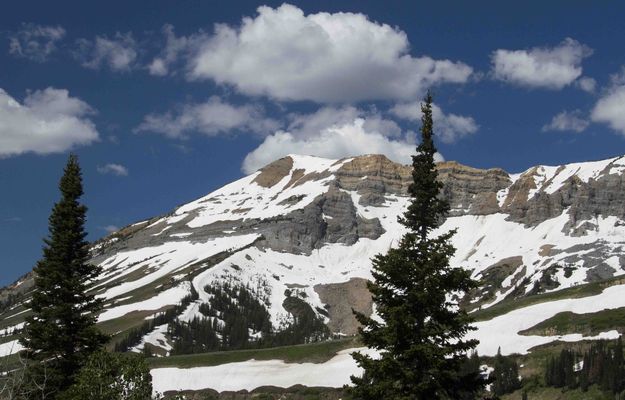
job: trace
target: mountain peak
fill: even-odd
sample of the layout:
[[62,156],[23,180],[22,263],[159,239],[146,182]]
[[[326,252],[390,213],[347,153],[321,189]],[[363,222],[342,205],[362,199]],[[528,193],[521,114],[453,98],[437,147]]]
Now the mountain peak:
[[[194,288],[200,297],[174,317],[183,322],[200,316],[199,305],[211,302],[210,286],[226,283],[253,288],[267,309],[275,330],[293,319],[288,307],[294,295],[333,331],[352,335],[358,328],[351,311],[373,312],[364,281],[370,278],[371,258],[386,251],[400,240],[405,229],[396,221],[408,204],[407,189],[411,182],[411,166],[393,162],[385,156],[373,154],[337,159],[291,154],[269,164],[254,173],[222,187],[163,216],[134,224],[114,233],[91,246],[92,263],[104,268],[95,290],[107,303],[99,322],[113,326],[138,312],[147,317],[178,304]],[[537,166],[515,176],[497,168],[477,169],[451,161],[437,163],[444,196],[452,208],[440,231],[458,229],[452,244],[458,249],[451,264],[465,268],[487,283],[470,300],[471,307],[488,307],[499,302],[619,276],[625,274],[625,156],[606,160],[569,164],[557,167]],[[166,355],[175,339],[166,335],[166,324],[143,339]],[[526,352],[531,346],[519,338],[516,331],[505,330],[498,338],[511,337],[516,341],[504,350]],[[495,354],[497,348],[495,340],[486,340],[479,354]],[[4,318],[21,323],[17,311],[8,311]],[[545,336],[540,343],[556,340]],[[493,333],[479,330],[477,336]]]

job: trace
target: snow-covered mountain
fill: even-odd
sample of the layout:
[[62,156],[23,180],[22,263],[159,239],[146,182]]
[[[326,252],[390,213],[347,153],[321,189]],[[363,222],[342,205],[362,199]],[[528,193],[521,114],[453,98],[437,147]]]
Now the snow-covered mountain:
[[[163,324],[150,326],[131,347],[138,351],[147,343],[161,355],[167,355],[173,347],[171,320],[186,322],[206,315],[223,325],[225,317],[220,310],[210,313],[201,307],[213,304],[232,288],[245,288],[266,311],[274,332],[293,323],[296,305],[304,306],[334,334],[353,335],[357,327],[351,309],[372,313],[372,304],[364,282],[370,278],[371,257],[395,245],[404,232],[397,220],[407,205],[406,191],[410,181],[410,167],[394,163],[381,155],[369,155],[337,160],[292,154],[161,217],[135,223],[96,242],[92,248],[92,261],[105,269],[94,288],[107,302],[99,320],[103,328],[121,337],[168,309],[172,318],[159,320]],[[538,166],[516,175],[498,169],[480,170],[448,161],[437,165],[452,211],[438,232],[457,229],[453,242],[457,250],[452,264],[471,270],[474,277],[482,281],[480,290],[466,296],[467,307],[482,316],[473,335],[481,339],[480,355],[494,354],[500,345],[504,353],[527,352],[531,347],[555,340],[580,340],[583,332],[560,335],[518,334],[561,312],[593,313],[608,308],[625,307],[625,282],[614,278],[625,274],[625,157],[557,166]],[[27,312],[26,295],[0,315],[0,329],[11,330],[20,323]],[[529,296],[582,286],[590,282],[604,282],[599,291],[547,297],[538,304],[522,303]],[[27,290],[31,279],[27,278],[0,293],[0,298]],[[12,340],[0,344],[0,356],[20,347]],[[495,309],[499,303],[513,305],[489,316],[483,310]],[[249,327],[250,338],[262,336],[260,327]],[[611,329],[594,337],[613,337],[617,332]]]

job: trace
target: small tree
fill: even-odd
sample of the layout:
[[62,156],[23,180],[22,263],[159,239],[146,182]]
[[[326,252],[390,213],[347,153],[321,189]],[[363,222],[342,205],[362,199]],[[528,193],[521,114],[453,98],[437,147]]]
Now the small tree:
[[433,140],[432,95],[428,93],[421,107],[422,113],[421,142],[417,148],[417,154],[412,157],[412,183],[408,189],[411,201],[405,214],[399,220],[408,230],[397,247],[389,250],[387,254],[374,256],[372,273],[374,281],[367,284],[382,322],[356,313],[362,327],[359,331],[363,342],[367,347],[381,351],[378,360],[361,353],[352,354],[359,365],[364,369],[363,377],[352,377],[353,387],[350,392],[358,399],[455,399],[471,397],[483,389],[486,380],[477,372],[463,373],[462,368],[466,361],[466,354],[477,345],[477,341],[464,339],[467,332],[473,329],[470,325],[471,319],[464,310],[460,309],[456,295],[477,287],[468,272],[460,268],[450,267],[449,261],[455,251],[450,242],[455,230],[432,238],[431,233],[442,221],[449,209],[449,203],[439,196],[443,185],[438,181],[434,158],[436,151]]
[[514,359],[502,356],[500,348],[498,351],[494,361],[494,369],[492,376],[494,380],[492,386],[492,392],[497,396],[513,392],[521,387],[521,383],[519,377],[518,365]]
[[25,355],[29,362],[26,382],[32,382],[34,387],[32,398],[54,398],[72,384],[75,374],[85,362],[89,355],[100,348],[108,338],[95,327],[97,315],[103,303],[88,291],[89,282],[99,274],[101,268],[88,264],[88,244],[85,240],[86,234],[84,230],[86,207],[78,202],[83,193],[81,172],[76,155],[70,155],[59,185],[62,200],[55,204],[49,219],[49,236],[44,241],[43,256],[35,268],[35,285],[30,305],[33,315],[27,318],[21,342],[26,349]]
[[152,379],[149,368],[143,356],[137,354],[123,353],[111,353],[101,350],[91,355],[86,364],[77,374],[75,383],[64,393],[60,396],[60,400],[147,400],[152,398]]

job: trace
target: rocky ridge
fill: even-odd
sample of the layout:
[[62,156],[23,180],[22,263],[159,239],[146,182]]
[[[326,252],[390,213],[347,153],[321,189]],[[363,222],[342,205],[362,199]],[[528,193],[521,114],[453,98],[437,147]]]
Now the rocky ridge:
[[[107,302],[107,308],[100,318],[102,325],[110,324],[140,310],[147,316],[176,304],[192,286],[200,295],[178,318],[188,320],[197,315],[199,304],[212,301],[203,288],[216,282],[236,282],[256,288],[264,293],[273,325],[278,326],[293,317],[285,308],[289,293],[297,293],[335,333],[353,335],[357,326],[351,314],[352,307],[369,314],[373,310],[364,283],[370,276],[370,258],[387,249],[401,237],[402,227],[395,221],[407,204],[406,192],[411,180],[410,167],[395,163],[380,155],[369,155],[340,160],[330,160],[294,155],[280,159],[251,175],[180,207],[168,214],[128,226],[93,244],[92,262],[103,266],[104,272],[95,287]],[[625,156],[607,160],[554,167],[536,166],[520,174],[510,174],[500,169],[476,169],[453,162],[441,162],[437,166],[444,188],[441,195],[449,200],[452,210],[440,230],[459,229],[453,243],[458,248],[453,264],[469,269],[484,285],[466,302],[485,308],[507,299],[560,289],[622,275],[625,267]],[[0,315],[6,324],[20,321],[16,314],[28,308],[23,304]],[[152,340],[156,333],[147,335],[142,343],[164,343]]]

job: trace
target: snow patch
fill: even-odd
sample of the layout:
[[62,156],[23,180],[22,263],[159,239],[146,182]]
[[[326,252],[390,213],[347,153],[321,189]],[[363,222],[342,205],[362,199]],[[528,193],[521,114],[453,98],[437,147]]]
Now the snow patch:
[[286,363],[281,360],[274,360],[260,361],[254,360],[209,367],[198,367],[185,369],[179,368],[160,368],[151,370],[154,392],[162,393],[172,390],[197,390],[210,388],[220,392],[227,391],[252,390],[261,386],[273,386],[285,388],[298,384],[307,386],[328,387],[338,388],[350,383],[350,376],[362,374],[361,370],[351,356],[351,352],[358,351],[374,356],[375,352],[365,348],[341,350],[335,357],[323,363]]

